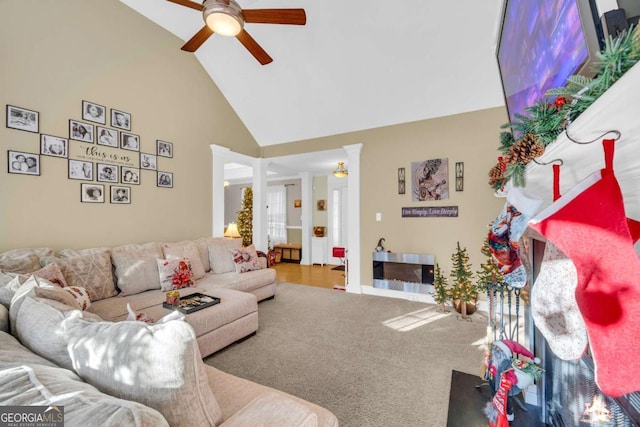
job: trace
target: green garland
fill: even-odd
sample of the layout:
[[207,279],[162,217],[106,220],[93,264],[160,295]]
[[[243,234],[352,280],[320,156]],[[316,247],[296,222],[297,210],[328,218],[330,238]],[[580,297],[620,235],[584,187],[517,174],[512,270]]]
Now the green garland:
[[623,32],[615,40],[611,36],[605,40],[605,48],[597,54],[599,60],[594,66],[595,78],[576,75],[569,77],[564,87],[551,89],[545,93],[545,97],[532,106],[527,108],[528,116],[516,114],[516,120],[503,125],[502,129],[510,128],[513,132],[501,132],[500,137],[499,151],[503,154],[498,158],[498,162],[489,172],[489,185],[496,190],[501,189],[510,179],[515,186],[525,186],[525,166],[536,156],[537,152],[528,155],[520,150],[513,151],[523,137],[528,137],[544,147],[554,142],[559,134],[631,68],[640,60],[640,29],[632,27],[628,32]]

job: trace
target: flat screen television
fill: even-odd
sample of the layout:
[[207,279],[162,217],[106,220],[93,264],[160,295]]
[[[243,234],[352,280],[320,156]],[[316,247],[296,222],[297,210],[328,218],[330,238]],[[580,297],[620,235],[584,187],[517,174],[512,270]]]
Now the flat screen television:
[[516,114],[527,116],[526,108],[534,105],[549,89],[564,86],[568,77],[575,74],[581,74],[592,77],[593,73],[591,65],[597,59],[596,55],[601,49],[602,33],[594,0],[505,0],[497,51],[497,58],[510,122],[516,121]]

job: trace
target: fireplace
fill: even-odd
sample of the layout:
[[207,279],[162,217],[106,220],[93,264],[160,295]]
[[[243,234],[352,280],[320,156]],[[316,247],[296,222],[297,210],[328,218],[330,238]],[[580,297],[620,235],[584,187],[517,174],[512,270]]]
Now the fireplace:
[[428,294],[432,290],[432,286],[434,275],[434,265],[435,263],[433,255],[404,253],[380,252],[373,252],[373,287],[410,292]]

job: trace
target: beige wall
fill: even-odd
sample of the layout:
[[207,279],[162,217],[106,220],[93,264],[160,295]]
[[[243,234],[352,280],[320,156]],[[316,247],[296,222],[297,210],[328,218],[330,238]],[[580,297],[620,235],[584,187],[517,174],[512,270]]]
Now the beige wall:
[[39,153],[39,135],[0,126],[0,251],[12,248],[45,245],[55,248],[84,247],[156,240],[169,241],[209,235],[211,226],[211,154],[209,144],[228,146],[235,151],[254,156],[260,155],[257,144],[193,55],[180,51],[182,41],[118,1],[76,0],[0,1],[0,54],[2,65],[0,77],[0,103],[14,105],[38,111],[40,115],[40,132],[68,138],[68,119],[81,119],[81,101],[86,100],[132,113],[132,132],[141,136],[141,151],[155,152],[155,139],[163,139],[174,142],[174,159],[159,158],[159,168],[174,172],[174,189],[156,188],[155,173],[141,170],[141,185],[132,187],[132,205],[93,204],[80,203],[80,181],[67,179],[67,159],[41,156],[41,177],[7,174],[7,149]]
[[[487,183],[489,169],[496,163],[500,126],[508,120],[504,107],[406,124],[375,129],[279,146],[263,147],[262,154],[267,157],[336,148],[347,144],[364,143],[361,158],[361,210],[362,284],[372,284],[372,253],[380,236],[386,239],[385,248],[394,252],[424,253],[434,255],[440,266],[449,274],[452,254],[458,241],[467,248],[474,272],[479,270],[484,258],[480,252],[483,240],[487,233],[487,225],[496,218],[505,200],[496,198]],[[450,199],[441,201],[411,202],[411,163],[436,158],[449,158]],[[452,206],[459,206],[459,216],[455,218],[401,218],[401,208],[413,206]],[[456,162],[464,162],[464,191],[456,193],[454,182],[454,166]],[[407,173],[407,193],[398,195],[397,169],[404,166]],[[377,223],[375,216],[378,212],[382,214],[382,221]]]

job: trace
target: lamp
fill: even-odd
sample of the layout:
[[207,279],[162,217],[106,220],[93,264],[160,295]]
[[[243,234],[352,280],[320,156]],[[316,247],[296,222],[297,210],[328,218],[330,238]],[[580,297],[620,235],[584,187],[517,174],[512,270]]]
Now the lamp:
[[236,223],[232,222],[230,223],[229,223],[224,233],[224,237],[236,238],[240,238],[241,236],[238,230],[237,225]]
[[207,0],[204,2],[203,17],[207,26],[216,33],[225,36],[236,36],[242,31],[244,24],[244,19],[241,7],[233,0]]
[[344,162],[338,162],[338,168],[333,171],[333,175],[337,177],[338,178],[343,178],[347,176],[348,175],[348,171],[344,166]]

